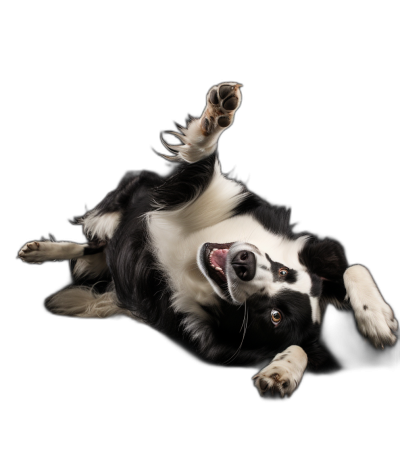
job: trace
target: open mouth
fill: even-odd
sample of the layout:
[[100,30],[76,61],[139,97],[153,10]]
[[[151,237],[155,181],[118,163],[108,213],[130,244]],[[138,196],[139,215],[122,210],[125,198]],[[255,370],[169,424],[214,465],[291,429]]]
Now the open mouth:
[[207,270],[209,277],[216,282],[218,286],[222,287],[226,286],[227,282],[226,274],[226,262],[229,249],[234,243],[216,244],[218,243],[206,243],[203,248],[203,260]]

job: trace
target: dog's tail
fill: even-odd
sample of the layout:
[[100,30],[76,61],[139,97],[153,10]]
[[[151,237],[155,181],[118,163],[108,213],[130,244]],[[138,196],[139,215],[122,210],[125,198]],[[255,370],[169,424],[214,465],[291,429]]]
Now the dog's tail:
[[46,299],[45,304],[46,308],[53,313],[63,315],[90,318],[105,318],[117,314],[124,314],[136,318],[132,312],[119,306],[115,292],[111,291],[100,294],[96,292],[93,288],[80,286],[71,286],[60,291],[52,295]]

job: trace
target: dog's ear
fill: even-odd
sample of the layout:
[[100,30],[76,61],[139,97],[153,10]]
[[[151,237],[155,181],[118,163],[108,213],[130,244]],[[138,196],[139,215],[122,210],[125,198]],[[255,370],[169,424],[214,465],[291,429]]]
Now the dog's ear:
[[320,306],[322,311],[325,309],[328,303],[332,303],[337,309],[349,309],[349,305],[346,299],[346,290],[344,285],[343,276],[348,264],[343,246],[338,242],[332,239],[327,238],[320,240],[315,237],[310,237],[305,245],[299,254],[299,260],[307,269],[311,276],[314,286],[318,287],[317,291],[320,298]]
[[319,296],[321,310],[324,311],[328,304],[332,304],[339,309],[348,307],[345,301],[346,290],[344,286],[343,276],[348,266],[342,245],[341,244],[331,240],[318,241],[310,240],[299,253],[299,260],[307,269],[311,276],[313,286],[312,291]]
[[316,338],[307,341],[302,347],[306,353],[308,358],[308,364],[307,369],[315,372],[332,372],[336,371],[340,369],[340,365],[338,361],[321,341],[320,339]]
[[347,260],[343,246],[338,242],[332,239],[327,238],[320,240],[315,237],[310,237],[305,245],[299,254],[299,261],[305,266],[310,273],[319,276],[322,280],[327,281],[334,282],[343,280],[343,275],[348,266]]

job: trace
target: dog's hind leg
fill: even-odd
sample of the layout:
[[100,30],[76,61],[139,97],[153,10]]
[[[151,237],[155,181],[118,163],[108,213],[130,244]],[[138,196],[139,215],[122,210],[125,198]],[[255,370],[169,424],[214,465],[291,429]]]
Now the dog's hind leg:
[[114,290],[100,294],[88,287],[74,286],[62,290],[52,295],[46,299],[45,304],[47,309],[56,314],[89,318],[105,318],[120,313],[133,316],[131,312],[118,306],[117,299]]

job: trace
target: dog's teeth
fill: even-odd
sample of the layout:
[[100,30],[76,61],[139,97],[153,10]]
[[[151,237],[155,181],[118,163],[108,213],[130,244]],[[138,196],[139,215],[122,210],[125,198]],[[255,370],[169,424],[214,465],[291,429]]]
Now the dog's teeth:
[[218,267],[215,267],[215,270],[220,271],[222,271],[222,268]]

